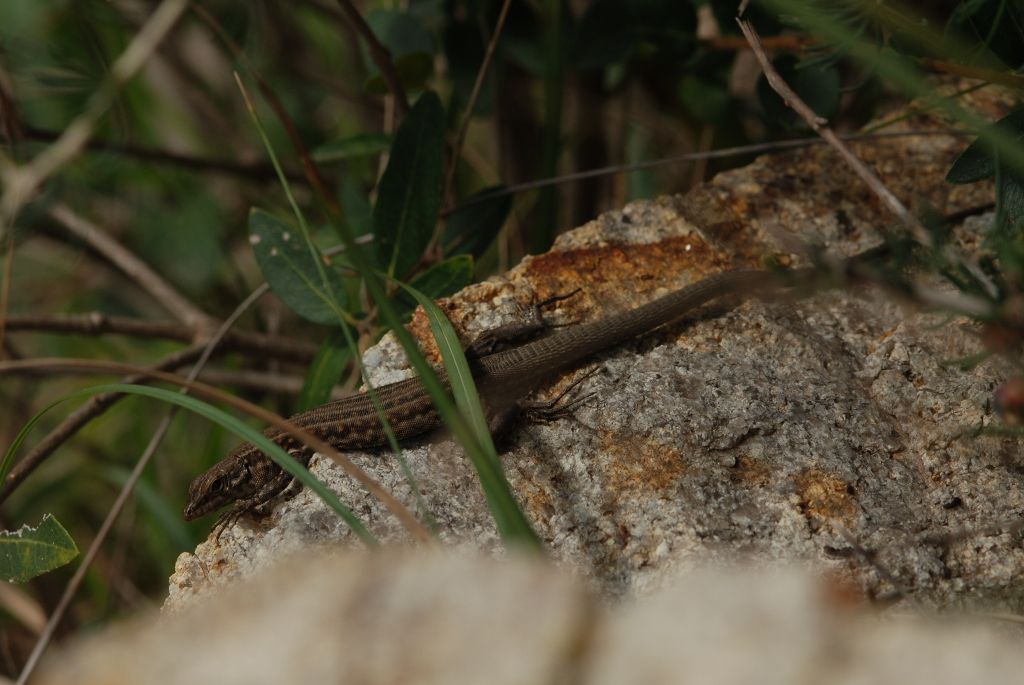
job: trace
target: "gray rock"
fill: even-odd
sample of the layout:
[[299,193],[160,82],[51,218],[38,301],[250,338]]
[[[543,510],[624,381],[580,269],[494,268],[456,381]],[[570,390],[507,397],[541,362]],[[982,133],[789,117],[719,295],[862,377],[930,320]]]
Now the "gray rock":
[[[903,593],[906,606],[996,605],[1019,612],[1024,559],[1018,533],[992,532],[936,543],[951,533],[1013,519],[1024,507],[1016,442],[971,435],[994,420],[988,398],[1009,369],[995,360],[965,372],[944,362],[978,352],[976,334],[965,322],[902,308],[879,291],[823,292],[807,299],[720,305],[589,360],[541,391],[548,398],[596,365],[579,390],[595,396],[568,419],[548,425],[520,425],[506,440],[502,461],[513,489],[553,558],[577,569],[605,596],[649,592],[688,567],[720,560],[804,560],[851,581],[872,597]],[[532,303],[579,286],[584,290],[549,313],[555,322],[586,321],[644,301],[724,268],[755,265],[761,254],[792,251],[797,241],[827,245],[833,253],[853,254],[878,241],[876,227],[892,221],[831,151],[811,149],[769,158],[721,176],[685,196],[633,203],[561,237],[550,253],[526,259],[504,277],[466,288],[446,309],[467,339],[482,330],[525,317]],[[265,522],[243,521],[179,559],[167,604],[171,609],[304,548],[355,542],[346,527],[310,492],[281,505]],[[501,545],[472,468],[452,442],[437,436],[402,453],[444,542],[497,552]],[[963,140],[931,136],[859,146],[896,195],[925,197],[946,213],[989,200],[991,186],[948,187],[941,180]],[[402,543],[410,538],[384,509],[329,462],[317,458],[311,467],[385,542]],[[389,453],[353,453],[351,457],[412,509],[417,505],[396,456]],[[388,338],[365,356],[374,383],[398,380],[405,365],[395,343]],[[411,328],[427,340],[426,322],[418,315]],[[958,238],[970,246],[979,238],[968,226]]]

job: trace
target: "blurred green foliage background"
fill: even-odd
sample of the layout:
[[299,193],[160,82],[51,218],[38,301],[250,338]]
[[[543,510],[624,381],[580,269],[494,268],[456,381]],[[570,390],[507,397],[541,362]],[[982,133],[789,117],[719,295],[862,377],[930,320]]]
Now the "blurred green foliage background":
[[[51,176],[7,228],[7,316],[48,316],[92,312],[144,321],[168,321],[171,315],[132,277],[54,218],[53,207],[64,206],[93,223],[209,315],[220,321],[264,280],[249,245],[249,212],[254,206],[288,217],[287,201],[235,82],[235,71],[253,94],[259,77],[284,109],[276,115],[265,94],[256,101],[262,121],[321,248],[339,242],[303,172],[303,160],[286,132],[289,125],[305,145],[355,234],[380,242],[371,214],[396,130],[409,107],[427,90],[440,95],[451,183],[440,196],[441,221],[433,240],[405,246],[396,276],[413,280],[457,255],[468,255],[442,278],[424,282],[429,295],[443,295],[549,247],[555,235],[635,198],[682,192],[723,169],[745,164],[752,152],[711,160],[680,161],[625,170],[630,164],[808,135],[808,130],[763,83],[735,23],[736,2],[663,0],[543,0],[511,2],[477,99],[471,94],[505,3],[494,0],[416,0],[377,2],[196,0],[136,76],[122,88],[81,153]],[[983,76],[1018,75],[1024,60],[1024,8],[1008,0],[917,3],[911,10],[887,2],[757,2],[748,10],[783,76],[838,131],[850,131],[909,96],[884,77],[886,59],[909,65],[920,80],[970,66]],[[15,164],[27,163],[62,134],[109,77],[112,65],[159,3],[146,0],[4,0],[0,5],[0,98],[4,156]],[[141,605],[159,602],[177,555],[204,539],[210,522],[185,525],[179,516],[187,480],[230,450],[234,439],[194,416],[182,414],[176,422],[91,571],[62,631],[75,632]],[[52,512],[82,548],[91,539],[162,414],[153,402],[130,397],[86,426],[18,487],[0,509],[4,528],[35,522]],[[237,351],[218,358],[211,381],[287,414],[294,410],[312,352],[330,335],[330,329],[304,321],[272,296],[244,316],[238,327],[307,344],[298,360]],[[62,356],[150,363],[182,347],[183,341],[130,335],[56,333],[27,327],[2,337],[7,358]],[[0,434],[5,446],[32,415],[52,400],[95,381],[65,373],[0,379]],[[16,673],[35,637],[25,620],[1,608],[0,673]],[[382,332],[356,276],[348,288],[356,333],[365,346]],[[21,588],[44,615],[52,607],[71,572],[62,568]],[[355,12],[386,48],[405,95],[397,95],[350,12]],[[822,38],[810,16],[819,11],[851,42]],[[45,417],[32,436],[38,440],[69,411],[63,407]],[[875,63],[855,54],[856,40],[874,48]],[[333,369],[339,381],[356,382],[351,368]],[[616,168],[580,179],[565,176],[608,166]],[[466,140],[454,155],[462,120],[467,119]]]

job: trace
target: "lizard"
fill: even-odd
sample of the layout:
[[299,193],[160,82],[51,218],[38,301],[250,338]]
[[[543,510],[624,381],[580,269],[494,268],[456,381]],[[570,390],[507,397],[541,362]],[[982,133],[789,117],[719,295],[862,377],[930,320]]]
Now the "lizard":
[[[534,388],[558,372],[587,357],[669,324],[708,302],[728,295],[759,296],[772,292],[783,285],[780,274],[764,270],[731,270],[712,275],[640,306],[595,321],[563,327],[541,337],[492,352],[493,340],[503,335],[485,335],[471,346],[471,368],[493,434],[505,430]],[[183,518],[192,521],[233,503],[233,508],[217,519],[216,529],[246,514],[265,516],[275,504],[297,493],[302,487],[291,475],[251,444],[243,443],[191,482]],[[375,402],[368,392],[336,400],[291,417],[288,421],[310,431],[339,449],[372,449],[386,446],[387,440]],[[378,402],[398,441],[404,442],[435,430],[442,423],[430,397],[418,376],[374,388]],[[288,434],[275,428],[264,433],[306,467],[313,453]],[[796,269],[784,273],[790,277],[810,275],[811,269]],[[444,370],[438,370],[439,377],[447,385]]]

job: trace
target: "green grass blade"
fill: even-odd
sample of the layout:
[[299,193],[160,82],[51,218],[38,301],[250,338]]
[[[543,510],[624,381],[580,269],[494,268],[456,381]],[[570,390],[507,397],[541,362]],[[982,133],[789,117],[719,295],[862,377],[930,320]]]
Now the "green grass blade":
[[494,445],[470,369],[456,332],[442,311],[426,296],[406,284],[401,285],[424,308],[442,355],[456,405],[467,422],[473,438],[472,444],[462,443],[477,472],[492,514],[503,537],[511,542],[540,549],[539,539],[517,502],[504,473]]
[[367,546],[376,547],[379,543],[365,526],[340,500],[335,493],[318,480],[305,468],[297,462],[284,450],[256,429],[215,406],[176,391],[139,385],[113,383],[94,386],[71,393],[52,403],[31,418],[21,430],[5,456],[5,464],[24,440],[32,426],[50,409],[62,402],[81,397],[86,397],[105,392],[140,395],[173,404],[198,414],[214,422],[255,446],[317,495],[345,521],[353,531]]
[[352,348],[348,346],[341,331],[333,330],[321,345],[307,370],[303,386],[297,404],[297,411],[305,411],[325,403],[330,399],[331,392],[339,380],[346,367],[352,360]]

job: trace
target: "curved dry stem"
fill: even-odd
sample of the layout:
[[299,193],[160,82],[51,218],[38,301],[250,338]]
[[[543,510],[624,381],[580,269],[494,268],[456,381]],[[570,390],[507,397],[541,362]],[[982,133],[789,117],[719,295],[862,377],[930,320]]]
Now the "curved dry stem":
[[[171,321],[157,321],[111,316],[98,312],[90,313],[11,316],[2,323],[8,332],[43,332],[95,336],[110,334],[146,339],[157,339],[191,343],[200,337],[199,332],[191,330]],[[220,351],[236,351],[295,362],[308,363],[314,358],[317,350],[317,346],[304,340],[249,331],[231,331],[226,334],[218,347]]]
[[[119,493],[71,580],[65,588],[61,598],[35,645],[19,677],[19,682],[24,682],[31,674],[42,653],[46,648],[91,565],[134,489],[160,444],[179,408],[173,406],[163,418]],[[262,285],[251,293],[220,326],[203,347],[201,356],[190,372],[187,380],[194,380],[210,358],[220,341],[237,320],[255,301],[270,289]],[[187,388],[182,388],[181,393],[187,393]]]
[[[9,472],[0,490],[0,505],[4,502],[21,483],[57,449],[94,418],[100,415],[125,396],[117,393],[103,393],[92,397],[84,404],[73,411],[30,450],[26,454]],[[189,363],[201,357],[205,347],[201,345],[195,345],[167,356],[151,367],[156,370],[174,369]],[[145,382],[147,376],[133,373],[122,380],[126,383],[136,383]]]
[[49,210],[49,215],[74,235],[85,242],[118,268],[137,284],[178,320],[190,328],[212,327],[208,315],[197,307],[145,263],[90,221],[79,215],[62,203],[58,203]]
[[66,127],[60,138],[26,165],[9,170],[5,175],[5,188],[0,200],[0,230],[8,230],[20,207],[26,203],[45,180],[78,154],[93,133],[96,126],[113,101],[119,91],[139,70],[176,23],[189,4],[188,0],[163,0],[111,67],[108,78],[93,95],[83,112]]
[[259,406],[204,383],[188,380],[178,375],[153,369],[146,369],[127,364],[101,360],[84,360],[61,358],[40,358],[40,359],[0,362],[0,375],[13,370],[40,368],[91,371],[102,374],[121,373],[144,376],[181,387],[187,387],[203,398],[224,403],[288,434],[306,446],[329,457],[393,513],[398,520],[421,542],[433,542],[432,536],[407,508],[364,471],[353,463],[327,442],[308,431],[292,424],[282,417]]
[[512,0],[505,0],[497,20],[494,31],[488,44],[469,99],[464,112],[453,147],[446,176],[442,197],[445,204],[449,204],[455,172],[468,129],[469,123],[487,73],[498,41],[502,33],[505,20]]
[[388,50],[379,40],[357,10],[350,0],[336,0],[350,25],[366,43],[368,49],[372,59],[390,88],[395,101],[397,114],[402,118],[409,111],[409,102],[400,78],[395,68]]

